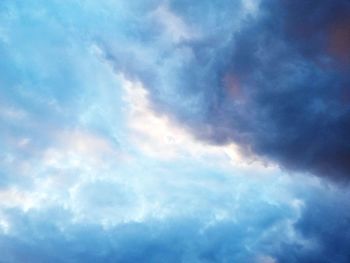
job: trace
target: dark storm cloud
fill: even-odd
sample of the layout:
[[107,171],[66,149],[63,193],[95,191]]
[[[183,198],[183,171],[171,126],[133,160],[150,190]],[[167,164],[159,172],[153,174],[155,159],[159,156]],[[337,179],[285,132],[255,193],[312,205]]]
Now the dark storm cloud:
[[[288,169],[307,172],[335,179],[348,179],[350,175],[350,47],[350,2],[345,0],[307,1],[276,1],[262,0],[258,7],[258,11],[239,17],[242,7],[238,1],[223,4],[224,8],[215,6],[205,2],[199,5],[182,3],[177,1],[170,2],[170,8],[187,23],[195,28],[200,28],[204,33],[201,38],[195,38],[161,46],[164,50],[161,56],[156,58],[158,65],[147,65],[143,63],[142,74],[137,74],[141,67],[134,66],[124,70],[132,72],[142,80],[150,90],[155,109],[166,112],[182,122],[187,124],[198,137],[216,144],[222,144],[234,141],[239,143],[244,150],[253,152],[276,161]],[[179,61],[175,66],[168,61]],[[133,63],[137,64],[138,58],[134,57]],[[186,56],[189,49],[191,54]]]
[[[231,130],[238,131],[238,135],[244,134],[243,144],[248,144],[256,153],[271,157],[288,168],[313,172],[322,176],[347,178],[350,174],[350,110],[347,96],[350,88],[348,48],[340,41],[349,41],[350,34],[349,25],[350,6],[348,1],[282,1],[278,3],[271,1],[263,1],[261,7],[263,15],[256,21],[248,22],[246,27],[235,36],[233,52],[225,74],[236,75],[240,82],[234,85],[241,86],[242,92],[246,97],[246,102],[237,106],[242,124],[235,125],[235,119],[231,121],[230,114],[226,114],[224,127],[228,127],[228,133],[222,135],[235,140],[235,136],[231,137]],[[225,106],[220,110],[211,112],[210,117],[214,118],[223,111],[230,109],[237,96],[223,99]],[[219,89],[227,89],[224,84]],[[213,133],[217,134],[214,127]]]

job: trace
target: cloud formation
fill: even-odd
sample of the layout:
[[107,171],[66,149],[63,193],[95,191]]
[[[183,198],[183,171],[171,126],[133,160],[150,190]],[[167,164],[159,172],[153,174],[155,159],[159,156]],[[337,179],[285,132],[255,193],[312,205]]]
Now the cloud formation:
[[[251,191],[256,193],[256,189],[251,185],[243,184],[246,189],[241,189],[240,194],[243,202],[232,199],[227,195],[222,195],[219,202],[234,206],[239,205],[231,215],[218,214],[213,217],[214,213],[203,202],[196,205],[203,205],[203,213],[194,213],[193,209],[182,215],[162,218],[156,217],[135,221],[128,221],[107,227],[90,221],[72,221],[72,211],[59,207],[49,207],[24,212],[14,208],[6,210],[0,225],[0,241],[3,261],[8,262],[141,262],[254,262],[260,263],[277,262],[318,262],[325,263],[332,262],[347,263],[349,258],[348,247],[350,242],[347,227],[350,214],[348,204],[349,193],[343,193],[333,189],[320,199],[320,193],[324,194],[325,189],[319,185],[305,187],[298,184],[288,186],[299,188],[298,199],[287,199],[283,202],[276,202],[270,193],[283,185],[283,183],[272,187],[268,187],[266,192],[251,199]],[[102,196],[100,191],[115,186],[99,185],[86,190],[88,195],[99,192],[99,204],[89,202],[90,209],[101,215],[109,215],[100,211],[104,207],[100,201],[117,198],[110,195]],[[81,200],[89,201],[89,197]],[[118,200],[124,202],[124,198]]]
[[[350,171],[349,119],[349,76],[350,62],[348,54],[350,6],[345,0],[315,2],[307,1],[254,1],[249,5],[239,1],[222,2],[219,6],[209,2],[187,4],[180,1],[169,1],[167,8],[163,7],[151,14],[159,19],[151,19],[150,25],[164,29],[154,31],[144,27],[139,27],[154,37],[144,41],[145,47],[141,57],[134,54],[128,57],[133,64],[125,67],[125,58],[120,61],[121,55],[111,47],[106,47],[106,58],[112,62],[116,70],[122,70],[132,78],[136,78],[143,82],[150,92],[156,110],[164,112],[189,126],[197,137],[215,144],[239,143],[244,151],[256,153],[276,161],[288,169],[313,173],[317,175],[335,179],[347,179]],[[154,49],[160,50],[161,55],[154,53]]]
[[337,1],[207,0],[198,1],[176,0],[105,0],[30,1],[2,0],[0,7],[0,261],[12,263],[29,262],[198,262],[279,263],[288,262],[349,263],[349,189],[347,185],[329,183],[324,177],[347,180],[349,165],[349,93],[348,2],[341,0]]

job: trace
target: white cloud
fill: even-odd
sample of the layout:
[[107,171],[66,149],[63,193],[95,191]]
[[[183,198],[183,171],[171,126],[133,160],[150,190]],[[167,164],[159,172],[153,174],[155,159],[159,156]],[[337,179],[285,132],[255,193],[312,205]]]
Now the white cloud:
[[5,189],[0,191],[0,207],[3,208],[9,208],[16,207],[20,208],[24,211],[28,211],[30,209],[41,206],[40,205],[40,203],[44,197],[41,195],[35,192],[27,191],[20,190],[15,187],[11,187],[13,188]]

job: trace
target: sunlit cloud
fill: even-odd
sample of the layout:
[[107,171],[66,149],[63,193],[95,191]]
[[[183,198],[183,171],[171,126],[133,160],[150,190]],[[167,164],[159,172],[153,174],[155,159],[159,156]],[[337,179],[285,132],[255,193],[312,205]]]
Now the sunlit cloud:
[[124,99],[127,103],[128,111],[128,125],[130,129],[132,138],[136,147],[140,148],[145,154],[161,159],[192,158],[196,159],[205,158],[212,158],[223,163],[230,163],[235,167],[244,166],[259,169],[277,169],[276,165],[264,161],[253,155],[249,156],[245,155],[240,151],[239,146],[232,143],[225,145],[217,145],[209,144],[199,140],[192,135],[189,130],[166,115],[155,112],[149,99],[148,92],[143,86],[141,82],[132,81],[120,75],[122,86],[125,92]]

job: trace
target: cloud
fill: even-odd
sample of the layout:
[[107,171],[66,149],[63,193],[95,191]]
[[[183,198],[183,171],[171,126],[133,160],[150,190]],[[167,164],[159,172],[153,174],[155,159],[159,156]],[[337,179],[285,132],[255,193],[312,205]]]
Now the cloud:
[[323,180],[309,175],[296,173],[292,176],[270,163],[278,163],[285,168],[346,180],[348,149],[348,123],[347,90],[349,63],[347,53],[348,9],[346,1],[324,1],[318,4],[308,1],[195,1],[173,0],[165,1],[121,0],[93,1],[4,1],[0,3],[0,175],[0,258],[5,262],[257,262],[348,262],[349,193],[347,187],[329,185]]
[[[346,248],[350,243],[348,227],[350,213],[347,201],[349,197],[349,189],[344,189],[340,190],[335,188],[328,189],[325,193],[321,188],[317,188],[309,189],[302,215],[298,221],[294,223],[295,230],[308,240],[311,240],[313,244],[310,249],[292,244],[282,244],[279,251],[275,251],[275,257],[281,262],[345,262],[349,261],[350,255]],[[299,191],[306,191],[300,188]],[[322,192],[323,197],[319,198]],[[288,253],[284,253],[287,249]]]
[[[325,196],[325,188],[321,184],[310,185],[292,183],[289,187],[296,187],[301,191],[295,195],[303,201],[289,200],[285,202],[273,203],[265,196],[259,194],[252,200],[249,191],[242,194],[243,202],[239,202],[240,208],[230,216],[213,218],[209,215],[214,211],[204,205],[205,213],[194,213],[193,208],[187,213],[177,217],[155,218],[145,218],[140,221],[125,221],[108,227],[92,221],[76,221],[71,211],[56,206],[24,211],[13,209],[2,210],[0,227],[4,230],[0,240],[3,260],[7,262],[21,262],[25,259],[31,262],[116,262],[226,262],[318,262],[347,262],[349,258],[347,249],[349,244],[346,219],[349,215],[347,202],[348,194],[336,189],[330,190]],[[102,210],[106,208],[119,207],[126,199],[108,193],[116,188],[100,181],[96,187],[86,186],[84,190],[88,197],[80,199],[86,203],[85,209],[95,209],[96,215],[106,216],[111,213]],[[225,195],[217,202],[235,202]],[[267,194],[283,185],[268,188]],[[117,202],[117,206],[105,204],[111,201]],[[97,195],[93,202],[88,201]],[[95,208],[95,201],[100,202]],[[255,188],[251,191],[258,193]]]
[[[347,98],[349,79],[349,63],[346,53],[346,41],[348,34],[347,17],[350,11],[347,1],[324,1],[320,3],[311,3],[303,1],[283,2],[259,1],[254,5],[242,6],[239,1],[231,3],[224,2],[216,8],[207,2],[189,7],[181,2],[170,2],[168,9],[188,28],[195,27],[201,33],[199,38],[184,40],[180,43],[165,44],[159,40],[165,37],[159,32],[156,39],[144,42],[143,56],[136,56],[141,50],[129,48],[134,65],[123,64],[126,58],[121,59],[118,52],[113,51],[113,45],[105,49],[108,54],[107,58],[114,66],[116,70],[142,82],[149,91],[154,108],[158,111],[167,113],[169,117],[187,125],[198,138],[216,144],[238,143],[248,152],[252,152],[278,162],[283,167],[293,170],[310,172],[317,175],[335,179],[347,179],[349,174],[349,139],[346,131],[349,129],[349,108]],[[164,55],[159,56],[154,53],[155,48]],[[140,26],[140,30],[148,32],[148,28]]]
[[234,166],[246,165],[252,167],[256,165],[255,169],[259,169],[258,165],[268,165],[254,156],[242,156],[237,145],[233,144],[222,146],[210,145],[195,138],[188,129],[162,113],[154,111],[150,99],[150,95],[145,87],[139,82],[129,80],[121,75],[121,85],[125,91],[124,99],[127,103],[128,115],[127,121],[129,129],[129,135],[134,142],[136,147],[148,155],[161,159],[188,158],[186,157],[196,158],[200,158],[204,156],[211,156],[216,159],[223,158],[224,162],[228,163],[228,158]]
[[195,30],[188,27],[188,26],[182,19],[171,12],[168,7],[164,5],[165,6],[159,6],[152,14],[152,16],[158,24],[164,28],[163,32],[165,33],[164,39],[169,38],[175,43],[180,43],[185,41],[189,41],[195,38],[198,33],[196,34]]

